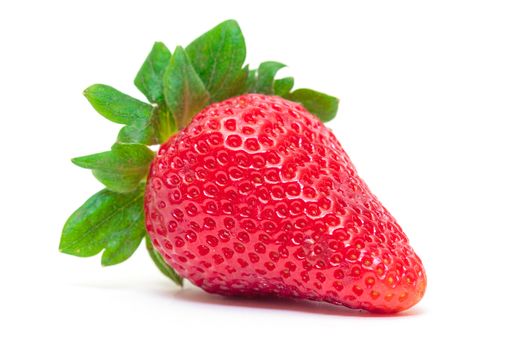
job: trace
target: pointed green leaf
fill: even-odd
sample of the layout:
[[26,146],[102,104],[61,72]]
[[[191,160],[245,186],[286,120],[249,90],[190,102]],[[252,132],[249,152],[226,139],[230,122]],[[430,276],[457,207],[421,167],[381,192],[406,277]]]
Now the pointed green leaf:
[[140,144],[124,144],[116,143],[110,151],[71,159],[73,163],[81,167],[93,170],[94,176],[110,190],[117,192],[129,192],[135,190],[141,181],[144,179],[148,172],[150,164],[155,154],[145,146]]
[[294,82],[294,78],[292,77],[284,77],[286,78],[279,79],[274,81],[274,87],[273,85],[274,90],[274,94],[280,96],[284,96],[288,94],[291,90],[293,88]]
[[116,123],[129,125],[141,120],[149,118],[153,110],[152,106],[120,92],[117,90],[109,86],[101,84],[96,84],[91,86],[84,91],[84,94],[96,111],[106,118]]
[[237,22],[233,20],[227,20],[199,37],[187,46],[186,51],[196,71],[200,76],[211,96],[212,101],[219,101],[240,94],[244,86],[244,82],[242,78],[245,74],[242,69],[242,66],[246,56],[246,48],[244,38],[240,28]]
[[135,78],[134,83],[137,88],[147,97],[150,102],[155,103],[159,103],[163,101],[163,78],[165,70],[171,58],[171,51],[161,42],[156,42],[150,52]]
[[273,95],[274,91],[273,87],[275,75],[276,75],[277,71],[286,66],[281,63],[272,61],[268,61],[260,64],[257,74],[256,92],[269,95]]
[[71,215],[64,226],[59,248],[61,252],[81,257],[93,256],[104,250],[102,257],[102,264],[106,266],[117,264],[126,260],[132,255],[139,245],[145,233],[143,209],[143,186],[132,193],[120,194],[104,189],[90,198],[78,209]]
[[84,94],[92,105],[101,115],[114,122],[127,125],[121,129],[117,140],[122,143],[139,143],[149,145],[158,144],[159,140],[155,112],[156,108],[148,104],[122,93],[108,85],[96,84],[85,90]]
[[160,271],[164,275],[172,280],[176,285],[183,287],[183,278],[176,273],[174,269],[169,266],[165,261],[161,255],[154,247],[148,235],[146,235],[146,246],[148,253],[156,266]]
[[178,46],[173,55],[164,76],[164,93],[167,105],[175,117],[177,124],[181,129],[187,125],[195,115],[209,103],[209,94],[199,76],[195,71],[191,64],[189,59],[182,47]]
[[284,97],[290,100],[301,103],[307,110],[318,117],[321,121],[326,122],[334,118],[338,109],[339,100],[335,97],[323,93],[308,89],[298,89],[287,95]]

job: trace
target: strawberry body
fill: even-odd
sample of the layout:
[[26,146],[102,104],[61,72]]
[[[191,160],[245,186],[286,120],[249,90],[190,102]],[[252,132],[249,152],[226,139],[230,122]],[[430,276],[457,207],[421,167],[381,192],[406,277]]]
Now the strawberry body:
[[208,292],[229,295],[268,295],[311,299],[379,312],[396,312],[409,308],[422,298],[426,285],[426,277],[422,263],[411,247],[402,229],[360,178],[349,158],[331,131],[299,104],[274,96],[247,94],[210,105],[194,117],[190,124],[162,145],[151,165],[145,196],[146,227],[154,246],[180,275]]

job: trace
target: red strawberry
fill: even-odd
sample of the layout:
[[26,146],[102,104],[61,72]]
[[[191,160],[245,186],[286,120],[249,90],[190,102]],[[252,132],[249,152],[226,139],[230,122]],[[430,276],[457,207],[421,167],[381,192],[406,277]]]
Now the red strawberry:
[[[105,188],[92,196],[68,218],[62,233],[59,251],[81,257],[93,256],[102,252],[102,265],[120,264],[132,255],[144,239],[150,257],[163,274],[182,287],[184,277],[209,292],[230,295],[270,295],[318,300],[379,312],[397,312],[408,308],[420,300],[426,288],[425,272],[401,228],[357,175],[354,166],[334,136],[322,123],[336,117],[338,98],[307,88],[294,89],[294,78],[275,79],[277,71],[286,65],[273,61],[263,61],[255,70],[244,63],[246,48],[238,23],[229,19],[200,36],[184,48],[179,46],[172,52],[161,42],[155,43],[135,79],[135,84],[151,103],[145,103],[106,85],[96,83],[84,91],[85,95],[94,108],[107,119],[123,125],[111,150],[72,159],[77,166],[90,169]],[[161,144],[156,156],[149,146]]]
[[397,312],[411,307],[422,298],[426,285],[426,277],[421,261],[412,249],[404,232],[359,176],[349,158],[331,131],[299,104],[274,96],[247,94],[210,105],[194,117],[190,124],[162,145],[150,168],[145,197],[146,227],[155,247],[162,253],[164,260],[182,276],[208,292],[229,295],[270,295],[318,300],[378,312]]

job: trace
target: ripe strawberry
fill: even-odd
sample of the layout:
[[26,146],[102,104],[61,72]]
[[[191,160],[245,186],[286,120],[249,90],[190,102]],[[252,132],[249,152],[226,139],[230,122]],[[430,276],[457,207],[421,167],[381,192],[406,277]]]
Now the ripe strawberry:
[[352,163],[331,131],[299,104],[274,96],[248,94],[211,105],[199,113],[187,127],[163,144],[152,163],[146,188],[145,202],[146,226],[154,245],[162,254],[166,262],[182,276],[208,292],[229,295],[271,295],[312,299],[380,312],[395,312],[409,308],[420,300],[425,290],[426,279],[422,263],[409,245],[407,238],[395,220],[358,176]]
[[[185,48],[178,46],[173,53],[162,42],[155,43],[135,79],[135,85],[151,103],[145,103],[106,85],[95,84],[83,92],[96,111],[111,121],[124,125],[110,151],[74,158],[72,163],[91,170],[105,188],[91,197],[69,217],[64,227],[59,248],[61,252],[81,257],[93,256],[103,251],[101,262],[106,266],[120,263],[131,257],[144,238],[150,257],[161,272],[181,287],[185,278],[209,292],[230,295],[270,295],[318,300],[378,312],[397,312],[408,308],[421,300],[427,284],[424,269],[398,224],[357,175],[354,166],[332,133],[322,123],[334,118],[338,108],[338,98],[310,89],[293,89],[294,78],[275,79],[276,72],[285,65],[274,61],[262,62],[255,70],[244,64],[246,50],[243,36],[237,23],[229,19],[197,38]],[[151,145],[161,145],[157,155],[150,149]]]

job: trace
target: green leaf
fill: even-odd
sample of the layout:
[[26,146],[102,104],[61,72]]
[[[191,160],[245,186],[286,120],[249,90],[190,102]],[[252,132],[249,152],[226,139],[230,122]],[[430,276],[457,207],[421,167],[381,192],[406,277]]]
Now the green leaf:
[[274,90],[274,94],[280,96],[284,96],[288,94],[291,90],[293,88],[294,82],[294,78],[292,77],[284,77],[286,78],[279,79],[274,81],[274,85],[273,86]]
[[244,86],[244,78],[246,75],[242,68],[246,55],[246,48],[244,38],[240,28],[237,22],[233,20],[227,20],[199,37],[187,46],[186,51],[196,71],[201,78],[210,94],[212,101],[220,101],[232,96],[240,94]]
[[84,91],[84,94],[96,111],[106,118],[116,123],[130,125],[140,120],[144,120],[149,118],[153,111],[153,107],[148,104],[122,93],[115,89],[109,86],[101,84],[96,84],[91,86]]
[[85,90],[84,94],[92,105],[101,115],[114,122],[127,125],[121,129],[117,140],[122,143],[139,143],[148,145],[159,144],[158,126],[156,122],[156,108],[120,92],[109,86],[100,84],[96,84]]
[[286,66],[281,63],[272,61],[268,61],[260,64],[257,74],[256,92],[269,95],[274,95],[274,87],[273,89],[274,79],[277,71]]
[[323,93],[308,89],[298,89],[287,95],[284,97],[290,100],[301,103],[307,110],[318,117],[321,121],[326,122],[334,118],[338,109],[339,100],[335,97]]
[[140,144],[124,144],[116,143],[110,151],[71,159],[74,164],[83,168],[92,169],[94,176],[110,190],[117,192],[129,192],[135,190],[148,173],[149,166],[154,156],[153,152],[145,146]]
[[205,107],[209,102],[210,98],[209,94],[199,76],[195,71],[191,64],[189,59],[182,47],[178,46],[173,55],[164,76],[164,87],[166,103],[168,107],[174,115],[178,126],[181,130],[192,120],[193,116]]
[[82,257],[94,256],[104,250],[102,257],[102,265],[107,266],[120,263],[128,259],[138,247],[145,233],[143,206],[143,186],[132,193],[123,194],[112,192],[106,189],[97,193],[89,199],[69,217],[63,229],[59,250],[64,253]]
[[159,252],[154,248],[152,242],[147,234],[145,239],[146,243],[146,247],[149,254],[154,263],[160,271],[162,273],[167,277],[171,279],[176,285],[183,287],[183,278],[176,273],[174,269],[169,266],[165,261]]
[[170,50],[161,42],[156,42],[150,52],[135,78],[134,83],[137,88],[147,97],[150,102],[155,103],[159,103],[163,101],[163,76],[166,68],[169,63],[171,56]]

